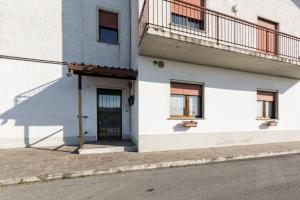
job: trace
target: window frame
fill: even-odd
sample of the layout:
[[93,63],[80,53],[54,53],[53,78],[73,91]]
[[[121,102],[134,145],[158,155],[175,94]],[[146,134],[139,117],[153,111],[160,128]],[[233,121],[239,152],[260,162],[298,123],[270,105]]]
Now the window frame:
[[[170,97],[169,102],[169,119],[174,120],[178,120],[197,119],[204,119],[204,83],[195,82],[181,81],[175,80],[171,80],[169,90],[170,88],[169,97]],[[197,85],[201,87],[201,95],[187,95],[181,94],[183,95],[177,94],[173,94],[171,90],[171,84],[174,83],[190,85]],[[184,115],[171,115],[171,96],[174,95],[185,96],[185,106]],[[189,113],[190,106],[190,102],[189,97],[191,96],[195,96],[199,97],[198,101],[199,112],[199,116],[190,116],[186,114]]]
[[[259,120],[277,120],[279,119],[278,104],[279,106],[278,101],[279,101],[278,92],[277,90],[273,90],[257,89],[256,94],[256,105],[257,105],[259,101],[262,102],[263,110],[262,109],[263,116],[258,116],[258,114],[256,111],[256,119]],[[273,93],[274,95],[274,101],[269,101],[258,100],[258,98],[257,97],[259,92],[266,92]],[[273,116],[275,117],[269,117],[267,113],[268,102],[272,102],[273,106]]]
[[[265,50],[261,49],[258,48],[258,50],[266,53],[270,53],[275,55],[279,55],[278,54],[280,50],[280,44],[279,37],[277,33],[279,30],[280,32],[280,23],[260,16],[258,16],[257,19],[257,24],[260,24],[258,23],[263,22],[271,24],[275,26],[274,35],[274,41],[275,43],[274,52],[269,51],[269,45],[268,47],[267,45]],[[266,32],[264,33],[264,30],[260,29],[258,31],[263,33],[266,34],[265,39],[265,40],[270,36],[267,36],[268,33]],[[261,42],[259,41],[259,36],[257,36],[257,43]],[[263,41],[262,43],[266,42],[267,41],[262,40]],[[265,26],[261,25],[259,25],[263,27]],[[256,45],[259,46],[259,44]]]
[[[110,9],[109,8],[101,7],[98,6],[97,9],[97,42],[105,44],[116,45],[120,45],[120,25],[121,15],[119,11]],[[102,11],[112,13],[117,15],[118,21],[118,27],[117,29],[109,28],[111,27],[100,26],[100,11]],[[117,43],[108,42],[104,41],[101,41],[101,27],[106,29],[109,30],[113,30],[117,32]]]

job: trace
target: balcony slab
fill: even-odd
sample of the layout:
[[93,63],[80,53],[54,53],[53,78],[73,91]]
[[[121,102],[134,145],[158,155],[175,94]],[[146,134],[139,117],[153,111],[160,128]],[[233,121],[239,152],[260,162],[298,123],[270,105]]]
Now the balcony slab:
[[251,49],[242,48],[237,45],[236,46],[225,44],[221,42],[218,43],[214,40],[206,38],[197,37],[193,35],[179,33],[172,30],[150,26],[146,29],[140,44],[139,51],[141,55],[177,61],[209,66],[218,67],[242,71],[285,77],[300,79],[300,60],[295,60],[271,54],[255,51]]

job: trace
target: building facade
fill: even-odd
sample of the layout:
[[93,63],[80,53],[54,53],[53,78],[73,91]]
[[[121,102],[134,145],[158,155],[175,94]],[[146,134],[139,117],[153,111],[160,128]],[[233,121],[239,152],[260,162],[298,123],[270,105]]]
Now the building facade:
[[300,81],[300,21],[300,1],[296,0],[247,1],[237,0],[113,0],[34,0],[29,3],[22,0],[11,1],[5,0],[0,2],[0,86],[1,90],[0,119],[0,148],[51,146],[101,140],[131,140],[137,145],[139,152],[215,147],[295,141],[300,141]]

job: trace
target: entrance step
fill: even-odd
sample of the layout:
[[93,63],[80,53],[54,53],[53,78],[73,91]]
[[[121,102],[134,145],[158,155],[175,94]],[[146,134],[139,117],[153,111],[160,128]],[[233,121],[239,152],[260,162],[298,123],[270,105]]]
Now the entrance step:
[[127,152],[136,152],[137,150],[137,148],[135,144],[130,141],[100,141],[98,142],[88,142],[84,144],[83,148],[78,150],[78,153],[81,154],[99,154],[108,153]]

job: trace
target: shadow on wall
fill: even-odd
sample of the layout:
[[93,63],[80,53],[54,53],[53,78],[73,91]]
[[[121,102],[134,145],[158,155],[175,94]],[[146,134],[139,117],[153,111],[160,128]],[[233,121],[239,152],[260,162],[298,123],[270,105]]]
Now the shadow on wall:
[[[256,91],[258,88],[263,89],[269,89],[278,90],[280,94],[283,94],[299,82],[298,80],[294,79],[273,76],[254,73],[243,72],[229,69],[217,68],[213,67],[189,64],[170,61],[165,61],[165,67],[162,69],[153,64],[151,58],[144,59],[144,69],[139,71],[139,79],[144,82],[155,83],[170,84],[170,80],[191,81],[197,82],[205,84],[205,88],[210,88],[231,90],[242,91]],[[276,84],[274,87],[274,82]]]
[[[0,124],[3,125],[7,124],[9,120],[15,120],[15,127],[23,127],[24,137],[24,143],[26,147],[31,147],[54,137],[62,133],[65,144],[72,144],[76,143],[76,133],[74,133],[74,127],[76,128],[77,121],[76,112],[77,111],[76,102],[73,97],[76,96],[76,88],[74,88],[74,81],[71,81],[72,78],[63,77],[32,89],[16,96],[14,101],[15,105],[13,108],[5,112],[0,115]],[[39,133],[33,129],[42,131],[44,127],[54,127],[46,130],[47,134],[44,132],[42,137],[38,136]],[[32,128],[35,136],[31,136],[31,130]],[[40,138],[35,141],[29,138]],[[54,130],[51,132],[48,130]]]
[[[9,129],[9,134],[14,135],[10,138],[24,138],[24,146],[29,147],[53,141],[61,143],[70,144],[78,144],[77,93],[77,76],[70,77],[66,77],[67,71],[67,66],[61,66],[61,76],[56,77],[56,80],[53,80],[38,87],[29,89],[29,90],[15,96],[14,103],[14,107],[0,114],[0,126],[9,126],[10,120],[14,121],[16,129]],[[61,0],[62,11],[61,14],[62,20],[61,22],[62,32],[58,31],[52,34],[62,34],[62,57],[56,61],[73,62],[82,62],[81,47],[82,40],[80,39],[83,34],[81,30],[81,12],[83,0]],[[40,63],[39,67],[43,67],[44,63]],[[17,127],[22,127],[22,131]],[[47,74],[47,71],[42,72]]]
[[300,0],[292,0],[292,1],[300,10]]

